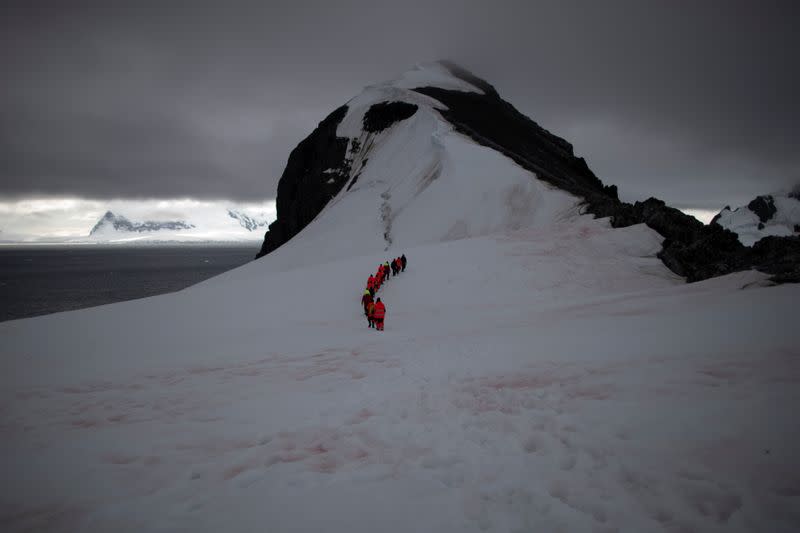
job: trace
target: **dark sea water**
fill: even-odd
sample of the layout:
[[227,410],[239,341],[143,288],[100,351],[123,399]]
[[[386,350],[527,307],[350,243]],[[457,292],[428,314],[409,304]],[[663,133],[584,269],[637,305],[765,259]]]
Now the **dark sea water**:
[[258,250],[258,245],[230,247],[214,246],[198,247],[189,245],[165,247],[51,246],[0,247],[0,321],[22,318],[145,297],[179,290],[246,263],[253,259]]

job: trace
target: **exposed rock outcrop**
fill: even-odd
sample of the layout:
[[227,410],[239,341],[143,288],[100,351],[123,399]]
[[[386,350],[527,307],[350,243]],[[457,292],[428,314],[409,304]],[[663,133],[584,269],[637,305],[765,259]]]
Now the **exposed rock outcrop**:
[[324,207],[342,188],[349,177],[350,169],[346,154],[349,139],[336,136],[337,127],[346,114],[349,107],[343,105],[326,117],[311,134],[302,141],[298,145],[291,153],[285,169],[279,181],[276,201],[277,219],[270,225],[261,248],[256,258],[262,257],[279,247],[293,237],[314,219]]
[[363,120],[364,131],[371,133],[375,133],[385,130],[393,124],[411,117],[418,109],[417,105],[404,102],[382,102],[372,106],[365,114]]
[[747,207],[757,215],[761,223],[765,223],[771,219],[777,211],[774,201],[774,199],[770,194],[765,196],[759,196],[750,202]]

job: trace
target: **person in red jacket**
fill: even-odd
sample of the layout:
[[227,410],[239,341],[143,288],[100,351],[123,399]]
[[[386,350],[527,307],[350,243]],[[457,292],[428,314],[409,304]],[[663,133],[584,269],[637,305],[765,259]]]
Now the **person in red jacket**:
[[384,323],[386,311],[386,307],[379,297],[374,305],[373,317],[378,331],[384,331]]

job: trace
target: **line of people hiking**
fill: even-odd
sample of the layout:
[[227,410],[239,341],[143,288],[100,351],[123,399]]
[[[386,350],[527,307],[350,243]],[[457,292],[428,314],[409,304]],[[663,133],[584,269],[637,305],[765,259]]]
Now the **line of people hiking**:
[[386,307],[379,296],[375,301],[375,295],[384,282],[404,271],[407,264],[407,260],[404,254],[399,257],[395,258],[391,262],[387,261],[379,266],[375,275],[370,275],[367,282],[366,288],[362,296],[361,302],[367,319],[369,328],[374,328],[379,331],[383,331],[386,314]]

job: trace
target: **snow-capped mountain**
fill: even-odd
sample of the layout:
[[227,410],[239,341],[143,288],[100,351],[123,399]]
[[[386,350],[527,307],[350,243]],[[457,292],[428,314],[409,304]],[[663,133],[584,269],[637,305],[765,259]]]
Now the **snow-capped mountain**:
[[172,231],[188,230],[194,228],[195,226],[182,221],[159,221],[161,222],[148,221],[137,223],[132,222],[125,217],[120,215],[116,215],[108,210],[103,217],[97,222],[90,232],[90,236],[98,234],[106,234],[110,232],[121,233],[119,232],[136,233],[147,233],[167,230]]
[[791,192],[783,192],[760,196],[751,201],[748,205],[732,209],[728,206],[715,216],[711,223],[716,224],[737,234],[740,241],[746,246],[751,246],[766,236],[790,236],[800,234],[800,185]]
[[[755,267],[775,275],[777,280],[800,279],[800,267],[786,273],[786,265],[800,261],[800,244],[780,239],[752,249],[741,245],[735,235],[716,225],[706,225],[654,198],[631,205],[618,200],[616,186],[605,186],[573,151],[571,144],[547,131],[504,101],[490,84],[450,62],[421,65],[394,80],[371,86],[332,113],[292,151],[278,187],[276,221],[269,226],[259,258],[285,245],[305,251],[281,253],[282,261],[295,265],[312,252],[325,261],[354,254],[476,236],[499,231],[552,224],[559,221],[575,220],[579,213],[608,218],[613,228],[645,223],[665,238],[659,257],[674,273],[694,281]],[[299,253],[297,260],[287,259],[289,253]],[[304,239],[292,239],[302,232]]]
[[248,231],[252,232],[257,231],[262,228],[266,228],[270,222],[264,218],[259,218],[248,215],[238,210],[232,209],[228,209],[227,212],[230,217],[238,221],[240,225]]
[[[0,324],[0,460],[6,482],[0,492],[0,522],[7,531],[384,532],[631,531],[798,532],[797,417],[800,332],[795,323],[800,284],[775,284],[798,274],[790,237],[767,237],[748,250],[729,230],[701,223],[653,199],[632,205],[621,203],[566,143],[519,114],[485,82],[450,64],[423,65],[393,81],[370,87],[330,116],[292,152],[279,186],[278,217],[268,231],[260,259],[177,293]],[[367,279],[379,263],[405,253],[407,270],[385,282],[378,293],[387,307],[385,332],[368,329],[360,301]],[[223,210],[228,223],[244,228]]]
[[90,231],[88,238],[90,242],[124,243],[135,243],[231,241],[245,241],[260,240],[269,222],[265,213],[247,213],[240,209],[232,208],[221,210],[215,206],[207,207],[202,205],[188,210],[186,218],[179,220],[158,220],[132,221],[130,217],[107,211]]

